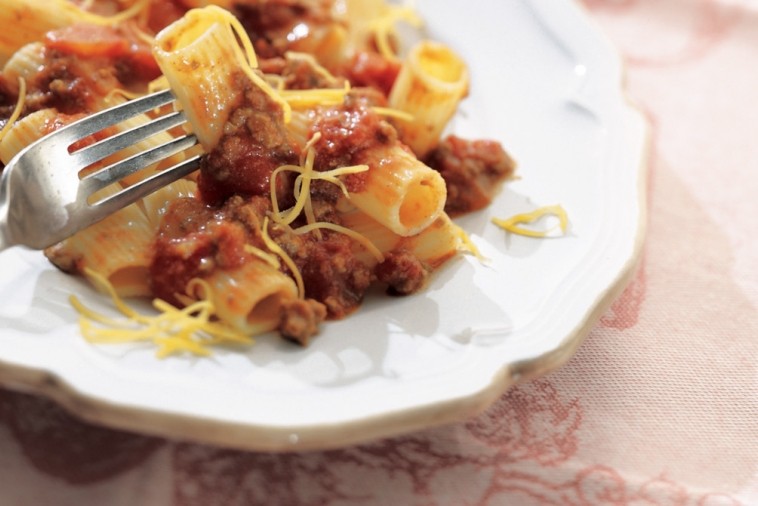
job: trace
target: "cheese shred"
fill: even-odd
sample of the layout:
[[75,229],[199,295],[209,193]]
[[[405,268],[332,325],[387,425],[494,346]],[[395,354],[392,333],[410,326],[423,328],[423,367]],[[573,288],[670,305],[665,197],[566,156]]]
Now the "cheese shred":
[[[566,233],[568,226],[568,215],[562,206],[558,205],[542,206],[534,211],[514,215],[506,219],[493,218],[491,221],[499,227],[511,233],[529,237],[542,238],[551,237],[549,234],[559,226],[562,234]],[[535,222],[547,216],[553,216],[559,219],[558,225],[547,230],[538,230],[531,228],[524,227],[523,225]]]
[[393,108],[375,106],[370,108],[374,113],[390,118],[398,120],[405,122],[410,122],[414,120],[414,116],[408,112]]
[[454,224],[454,232],[459,240],[459,245],[458,250],[463,253],[467,253],[472,255],[476,258],[481,261],[485,260],[485,258],[481,253],[478,247],[474,243],[471,239],[469,235],[459,226]]
[[320,229],[326,229],[341,233],[350,237],[360,244],[376,258],[377,262],[382,263],[384,260],[384,255],[367,237],[353,230],[343,226],[328,222],[317,222],[311,224],[305,225],[294,230],[295,234],[303,234]]
[[299,299],[303,299],[305,295],[305,291],[304,282],[301,273],[292,259],[270,236],[268,230],[269,217],[265,217],[262,229],[262,238],[267,248],[281,259],[290,270],[297,286]]
[[201,297],[180,310],[162,299],[155,299],[152,304],[157,313],[149,315],[140,313],[125,303],[108,280],[97,272],[87,269],[85,274],[97,288],[107,293],[122,317],[114,318],[97,312],[86,306],[74,295],[69,296],[70,302],[80,316],[79,323],[81,332],[84,338],[93,343],[126,343],[143,341],[151,343],[156,346],[156,354],[160,359],[175,354],[188,353],[199,356],[207,356],[211,354],[210,346],[216,345],[235,344],[251,345],[254,341],[250,337],[213,320],[215,309],[212,302],[205,297],[211,292],[206,283],[198,278],[192,281],[189,287]]
[[[302,234],[314,232],[320,237],[320,231],[326,229],[346,235],[360,244],[380,262],[384,261],[384,255],[368,238],[358,232],[333,223],[316,221],[310,198],[310,188],[313,180],[321,180],[329,182],[338,186],[345,197],[349,199],[349,192],[339,176],[364,172],[369,170],[369,165],[359,165],[337,168],[322,172],[314,170],[315,152],[313,145],[320,139],[321,135],[318,131],[308,142],[302,152],[299,166],[291,165],[283,165],[274,170],[270,179],[271,188],[272,214],[273,221],[280,225],[289,226],[301,213],[305,214],[307,224],[294,230],[295,234]],[[295,205],[291,208],[283,211],[279,209],[278,200],[276,196],[276,178],[282,171],[289,171],[299,173],[294,183],[293,193],[296,200]],[[293,267],[285,260],[288,266],[294,272]],[[264,237],[268,234],[264,227]],[[267,244],[272,251],[278,253]]]
[[412,8],[400,6],[389,6],[385,14],[370,23],[369,28],[373,35],[375,44],[381,55],[390,60],[397,61],[398,59],[392,43],[392,38],[396,35],[395,24],[400,21],[403,21],[414,27],[419,28],[422,24],[422,20]]
[[0,131],[0,143],[13,126],[20,116],[24,108],[27,90],[25,78],[19,76],[19,94],[17,102],[11,115],[6,123]]
[[343,103],[345,98],[350,91],[350,84],[346,80],[344,88],[319,88],[300,90],[301,89],[289,90],[282,90],[278,91],[279,95],[284,99],[291,108],[298,109],[305,109],[312,108],[316,106],[324,106],[337,105]]

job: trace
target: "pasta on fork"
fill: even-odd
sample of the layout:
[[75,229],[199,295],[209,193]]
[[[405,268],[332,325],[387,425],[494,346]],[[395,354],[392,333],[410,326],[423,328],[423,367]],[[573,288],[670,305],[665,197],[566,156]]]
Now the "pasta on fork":
[[[247,336],[271,331],[306,345],[325,320],[349,317],[360,305],[370,287],[379,284],[393,294],[408,295],[422,290],[432,272],[469,247],[464,235],[450,216],[483,208],[515,170],[515,164],[498,142],[443,137],[444,128],[468,92],[468,73],[463,60],[447,45],[426,40],[405,49],[393,30],[397,23],[420,21],[411,9],[377,0],[203,0],[54,0],[49,11],[41,11],[31,0],[9,0],[1,17],[15,16],[21,25],[35,28],[0,36],[0,162],[5,163],[29,142],[79,117],[155,90],[170,88],[203,150],[200,170],[46,250],[45,255],[63,272],[89,277],[97,287],[107,282],[118,295],[161,299],[160,307],[190,307],[202,300],[211,322]],[[184,132],[168,130],[130,149],[133,153]],[[196,352],[196,345],[176,350]]]

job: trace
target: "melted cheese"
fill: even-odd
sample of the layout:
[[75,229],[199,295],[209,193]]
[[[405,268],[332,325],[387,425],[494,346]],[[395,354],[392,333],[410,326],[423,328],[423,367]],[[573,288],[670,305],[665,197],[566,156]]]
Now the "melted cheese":
[[543,238],[551,236],[549,235],[556,227],[543,231],[524,227],[522,225],[535,222],[547,216],[553,216],[559,219],[558,226],[564,235],[568,226],[568,215],[561,205],[553,205],[541,207],[531,212],[525,213],[517,214],[506,219],[493,218],[492,222],[501,228],[511,233],[531,237]]
[[157,348],[156,355],[161,358],[174,354],[185,353],[206,356],[212,352],[208,346],[233,343],[248,345],[254,343],[251,338],[219,323],[212,321],[215,311],[212,303],[205,296],[209,291],[204,281],[197,279],[190,283],[187,289],[202,297],[181,310],[160,299],[153,300],[153,307],[159,312],[154,315],[146,315],[138,312],[128,305],[119,297],[111,283],[103,276],[88,269],[85,273],[95,286],[108,294],[123,318],[112,318],[97,312],[87,307],[75,296],[71,295],[69,300],[80,316],[79,324],[83,337],[92,343],[123,343],[144,341],[153,343]]

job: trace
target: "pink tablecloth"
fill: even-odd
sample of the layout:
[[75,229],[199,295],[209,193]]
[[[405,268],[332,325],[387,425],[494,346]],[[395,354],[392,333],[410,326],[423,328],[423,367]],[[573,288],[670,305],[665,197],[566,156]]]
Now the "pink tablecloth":
[[162,440],[95,427],[75,420],[48,401],[0,390],[0,505],[169,505],[506,505],[758,505],[758,3],[754,0],[584,0],[589,13],[616,44],[627,61],[629,95],[649,117],[652,133],[648,239],[637,275],[566,366],[545,377],[513,388],[485,413],[463,423],[337,451],[287,455],[256,454]]

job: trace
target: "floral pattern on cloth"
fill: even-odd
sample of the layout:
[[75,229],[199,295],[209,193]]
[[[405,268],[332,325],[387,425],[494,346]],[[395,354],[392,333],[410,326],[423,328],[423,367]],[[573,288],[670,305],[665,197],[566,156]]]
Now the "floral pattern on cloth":
[[626,506],[758,506],[758,261],[758,208],[758,94],[758,4],[753,0],[583,0],[586,10],[617,46],[627,62],[627,88],[631,100],[648,116],[651,127],[648,237],[643,257],[628,287],[601,318],[572,360],[551,375],[514,386],[485,412],[465,422],[339,450],[293,454],[252,453],[138,435],[97,427],[76,419],[50,401],[20,393],[0,390],[0,505],[125,505],[188,506],[309,505]]
[[354,505],[407,504],[431,505],[454,504],[616,505],[705,506],[744,504],[725,494],[693,491],[663,475],[639,481],[625,478],[619,470],[602,464],[586,465],[574,459],[579,449],[583,410],[578,398],[563,399],[550,380],[540,379],[513,388],[485,413],[462,424],[340,450],[294,454],[272,454],[245,452],[187,443],[170,443],[154,438],[96,427],[73,418],[53,403],[23,394],[5,393],[0,402],[2,417],[35,472],[78,486],[90,485],[150,464],[156,453],[167,453],[170,464],[163,471],[168,504],[180,506],[229,505]]

